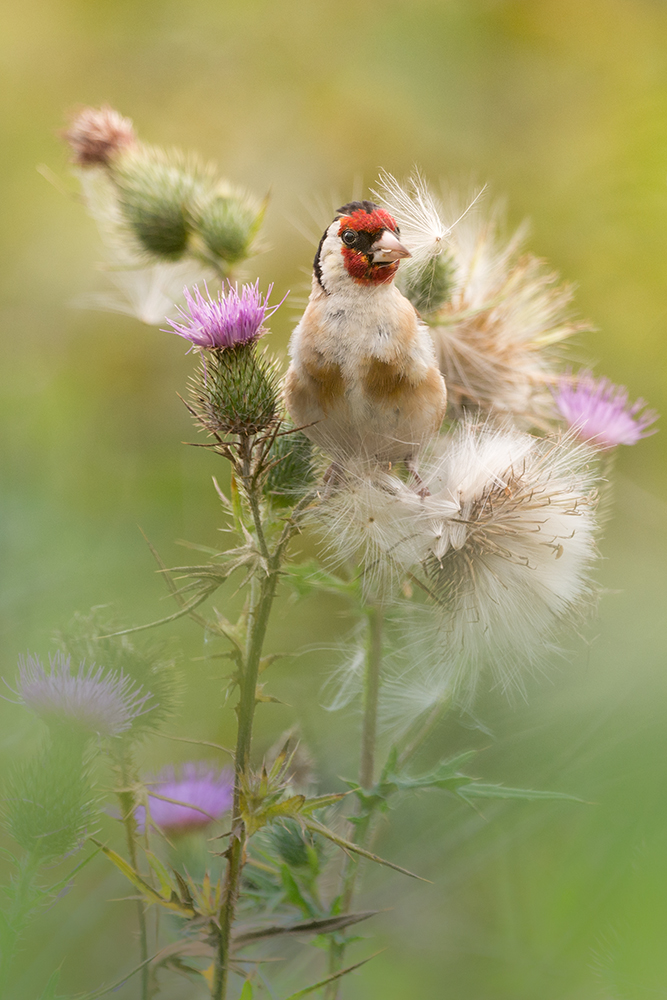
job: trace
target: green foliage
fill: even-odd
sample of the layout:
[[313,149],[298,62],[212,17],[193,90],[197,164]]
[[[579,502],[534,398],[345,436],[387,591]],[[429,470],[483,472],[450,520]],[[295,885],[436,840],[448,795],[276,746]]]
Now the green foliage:
[[[156,890],[137,873],[133,867],[116,852],[102,844],[94,838],[91,838],[103,853],[139,892],[147,903],[154,903],[182,917],[191,918],[197,915],[188,883],[175,871],[173,879],[166,875],[166,870],[161,866],[162,876],[160,880],[160,889]],[[155,858],[150,866],[155,873]]]
[[216,194],[205,201],[198,214],[195,223],[197,230],[211,254],[230,265],[239,262],[249,255],[252,243],[262,222],[264,211],[238,195]]
[[298,1000],[320,989],[328,984],[337,980],[361,967],[371,960],[376,955],[373,955],[361,961],[336,972],[333,974],[303,989],[289,995],[285,1000]]
[[254,435],[273,424],[278,413],[279,378],[276,366],[266,354],[258,351],[255,344],[250,343],[228,348],[208,350],[202,359],[200,369],[191,381],[192,411],[200,425],[211,434],[224,437],[229,434]]
[[78,744],[66,746],[60,740],[48,746],[39,754],[25,763],[18,764],[10,774],[5,789],[5,817],[8,830],[16,842],[38,863],[61,857],[78,848],[89,831],[95,816],[95,804],[86,767],[82,759],[82,747]]
[[111,175],[117,189],[119,206],[130,231],[145,252],[163,259],[177,260],[185,254],[192,229],[192,211],[197,198],[202,196],[204,179],[195,169],[186,167],[182,156],[177,153],[168,154],[159,149],[145,146],[126,153],[114,163]]
[[273,442],[269,451],[268,460],[272,465],[268,473],[264,488],[265,494],[270,495],[276,505],[284,506],[293,505],[304,496],[316,478],[313,463],[313,445],[309,438],[301,431],[288,429],[293,425],[286,420],[280,429],[290,432],[278,434]]
[[404,282],[404,290],[405,294],[420,313],[428,315],[438,311],[451,297],[455,279],[455,274],[453,262],[449,254],[445,251],[437,256],[431,258],[420,271],[409,271]]
[[467,801],[475,799],[493,799],[535,801],[565,801],[584,802],[581,798],[562,792],[513,788],[498,784],[484,783],[459,770],[477,755],[477,751],[467,751],[440,762],[433,768],[420,775],[405,774],[400,763],[397,748],[393,746],[378,782],[369,792],[359,787],[356,782],[347,782],[363,806],[362,817],[377,809],[386,809],[392,796],[398,792],[412,791],[431,788],[450,792]]
[[284,566],[283,571],[286,580],[299,598],[305,598],[316,592],[321,592],[340,596],[353,600],[356,604],[361,604],[362,598],[362,591],[359,578],[345,579],[334,574],[322,568],[316,560],[305,560],[298,563],[289,563]]

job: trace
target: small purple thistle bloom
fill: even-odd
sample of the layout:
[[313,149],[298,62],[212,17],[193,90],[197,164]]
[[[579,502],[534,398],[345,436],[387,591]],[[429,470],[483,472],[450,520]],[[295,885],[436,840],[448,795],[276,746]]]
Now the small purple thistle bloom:
[[578,436],[601,449],[611,449],[620,444],[630,445],[655,432],[656,428],[648,429],[658,418],[658,412],[644,409],[648,405],[641,398],[630,405],[628,391],[624,386],[615,385],[607,378],[596,378],[587,370],[574,375],[566,375],[560,381],[557,389],[553,391],[554,399],[559,412]]
[[263,334],[262,324],[277,310],[284,300],[274,306],[268,307],[268,300],[273,289],[272,283],[265,298],[259,291],[259,278],[254,285],[244,284],[239,294],[238,285],[229,284],[226,293],[223,287],[214,299],[205,284],[206,295],[202,294],[197,286],[193,286],[193,295],[186,286],[184,293],[188,311],[178,306],[180,321],[166,319],[173,329],[163,332],[173,332],[188,340],[196,347],[224,349],[254,342]]
[[[204,827],[219,818],[232,807],[234,779],[232,770],[219,771],[203,762],[182,764],[179,776],[173,767],[166,767],[154,778],[146,781],[149,791],[150,821],[168,834],[187,833]],[[136,811],[136,821],[141,833],[145,828],[145,807],[139,806]],[[163,798],[159,798],[150,793],[151,788]]]
[[107,737],[116,736],[129,729],[133,720],[154,707],[146,704],[152,697],[150,692],[144,693],[128,675],[108,671],[93,664],[87,669],[83,661],[76,673],[72,673],[70,659],[59,653],[49,657],[49,670],[45,668],[37,656],[20,657],[16,694],[22,703],[46,722],[54,722],[75,726],[81,730]]

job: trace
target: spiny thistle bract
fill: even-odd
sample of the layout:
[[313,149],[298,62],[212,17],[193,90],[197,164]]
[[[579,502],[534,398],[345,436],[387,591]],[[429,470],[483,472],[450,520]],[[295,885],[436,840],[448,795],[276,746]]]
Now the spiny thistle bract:
[[322,853],[322,843],[317,841],[294,820],[284,819],[279,823],[273,824],[267,832],[266,837],[269,843],[269,849],[274,851],[283,862],[291,868],[304,868],[312,865]]
[[208,350],[202,358],[200,367],[191,381],[190,394],[192,408],[201,427],[213,435],[224,436],[229,434],[254,435],[274,424],[278,412],[279,376],[274,362],[263,353],[258,353],[253,345],[240,345],[231,348]]
[[130,231],[147,254],[169,260],[177,260],[185,254],[193,225],[193,208],[198,198],[203,196],[205,177],[193,163],[188,164],[181,155],[141,146],[115,162],[111,176],[118,193],[119,205]]
[[230,265],[234,264],[244,259],[250,254],[252,245],[263,219],[264,209],[248,196],[230,192],[217,192],[205,198],[196,216],[195,227],[213,258],[220,258]]
[[31,760],[16,767],[10,774],[4,793],[4,811],[8,831],[17,843],[37,861],[41,862],[61,857],[80,846],[86,835],[92,832],[90,828],[95,814],[94,800],[86,768],[75,749],[55,742]]
[[49,658],[49,667],[45,668],[38,657],[30,655],[20,659],[16,693],[22,703],[47,723],[56,727],[66,727],[85,733],[114,738],[129,729],[134,719],[150,710],[154,699],[152,693],[136,685],[130,676],[108,670],[103,666],[81,664],[76,672],[72,671],[70,657],[57,653]]
[[417,311],[425,315],[429,315],[441,308],[450,298],[455,287],[455,279],[456,271],[452,256],[445,250],[439,255],[432,258],[419,270],[415,269],[408,271],[400,284],[403,292],[412,303]]
[[279,506],[293,505],[304,496],[315,480],[313,461],[314,446],[303,432],[292,428],[287,420],[281,427],[281,433],[276,437],[269,450],[268,461],[271,465],[265,481],[264,492]]

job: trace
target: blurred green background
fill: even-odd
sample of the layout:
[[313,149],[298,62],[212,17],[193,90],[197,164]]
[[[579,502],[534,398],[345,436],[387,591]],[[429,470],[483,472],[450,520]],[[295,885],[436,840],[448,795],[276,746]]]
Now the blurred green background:
[[[490,182],[490,196],[507,195],[509,225],[532,219],[531,248],[578,285],[577,307],[598,329],[578,340],[572,354],[667,412],[666,276],[667,206],[667,5],[661,0],[386,0],[381,4],[207,0],[25,0],[4,9],[1,59],[2,210],[0,214],[2,350],[2,674],[12,679],[18,652],[49,650],[51,634],[77,610],[104,603],[131,625],[168,612],[139,524],[169,563],[185,558],[175,539],[216,545],[221,516],[209,477],[220,469],[212,455],[180,444],[194,436],[179,398],[192,365],[181,341],[128,318],[72,308],[76,295],[100,287],[98,236],[79,202],[58,135],[67,111],[83,103],[115,105],[149,142],[197,149],[233,180],[271,198],[265,231],[272,248],[250,264],[263,283],[298,296],[306,285],[313,249],[298,230],[313,227],[308,206],[374,182],[380,165],[400,176],[418,163],[430,180]],[[497,692],[483,692],[471,718],[451,719],[427,745],[423,760],[472,745],[482,750],[473,770],[488,780],[573,792],[591,804],[515,804],[473,812],[434,792],[397,809],[377,844],[381,852],[433,879],[426,887],[380,870],[367,873],[364,904],[389,909],[376,920],[372,945],[387,951],[348,981],[346,997],[391,1000],[626,1000],[667,997],[667,675],[665,659],[667,439],[663,432],[618,455],[614,516],[606,531],[598,575],[605,592],[598,617],[547,675],[528,682],[529,700],[510,704]],[[355,769],[356,714],[324,712],[321,688],[346,627],[344,606],[322,599],[283,608],[271,637],[272,649],[292,652],[328,644],[332,652],[308,652],[277,665],[270,689],[290,705],[260,707],[257,755],[298,717],[325,788]],[[98,859],[66,897],[40,919],[26,943],[15,1000],[36,998],[53,968],[63,963],[62,990],[87,990],[130,969],[136,953],[132,903],[102,901],[127,894],[122,879]],[[196,626],[181,623],[167,631],[181,647],[189,687],[174,731],[200,739],[230,740],[234,714],[223,707],[216,661],[206,661]],[[36,746],[42,730],[22,709],[0,702],[1,765]],[[318,976],[320,953],[306,947],[290,973],[282,973],[279,996]],[[145,746],[145,767],[185,757],[181,746],[156,740]],[[274,317],[272,345],[283,353],[297,311],[295,302]],[[163,992],[166,1000],[202,996],[180,978]],[[36,171],[45,163],[64,181],[59,191]],[[116,995],[136,997],[134,980]]]

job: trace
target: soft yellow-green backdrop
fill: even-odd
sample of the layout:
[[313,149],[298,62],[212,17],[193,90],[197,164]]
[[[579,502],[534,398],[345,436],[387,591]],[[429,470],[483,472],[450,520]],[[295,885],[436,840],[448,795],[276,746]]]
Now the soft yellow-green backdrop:
[[[11,680],[19,651],[47,652],[50,634],[76,610],[108,602],[127,622],[145,621],[166,609],[138,524],[169,560],[184,558],[174,538],[215,544],[221,515],[210,483],[214,457],[180,444],[193,435],[178,397],[192,364],[181,341],[125,317],[77,310],[71,300],[99,285],[96,231],[76,198],[58,133],[67,111],[83,103],[111,103],[133,119],[144,140],[198,150],[231,178],[271,197],[266,229],[272,248],[251,264],[263,282],[300,292],[314,251],[299,231],[312,226],[308,205],[373,181],[380,165],[401,176],[418,163],[428,178],[489,182],[491,196],[507,195],[509,224],[532,219],[531,248],[578,285],[577,307],[598,329],[579,340],[573,354],[666,412],[667,78],[667,5],[661,0],[391,0],[373,4],[311,0],[24,0],[5,6],[0,44],[2,140],[1,284],[2,530],[1,672]],[[598,617],[545,678],[529,681],[529,701],[508,704],[498,692],[483,692],[471,718],[452,720],[432,742],[425,757],[474,744],[482,749],[474,770],[488,779],[573,792],[591,804],[516,805],[473,812],[433,793],[396,812],[381,839],[382,852],[429,875],[434,885],[415,885],[383,871],[368,873],[365,904],[393,908],[376,920],[377,940],[389,949],[347,983],[349,1000],[628,1000],[667,997],[667,889],[666,436],[660,433],[618,456],[615,512],[602,545],[601,583],[606,590]],[[42,917],[27,942],[15,1000],[36,999],[50,971],[63,962],[63,990],[89,989],[131,968],[135,953],[130,903],[101,903],[127,889],[99,860],[68,896]],[[313,650],[278,667],[271,688],[291,706],[260,709],[259,752],[298,716],[325,785],[353,772],[356,716],[326,714],[319,688],[337,655]],[[183,648],[189,687],[175,731],[203,739],[230,739],[233,717],[222,709],[218,680],[193,625],[181,624],[170,631]],[[294,651],[338,642],[345,628],[344,608],[323,601],[285,608],[271,640],[274,649]],[[2,765],[36,745],[41,730],[23,710],[3,703],[0,707]],[[319,954],[307,948],[278,995],[317,976]],[[274,318],[274,347],[283,351],[296,310],[288,305]],[[184,755],[155,741],[144,750],[146,767]],[[182,979],[163,993],[166,1000],[201,996]],[[60,191],[36,171],[42,163],[63,179]],[[137,996],[133,982],[116,995]]]

